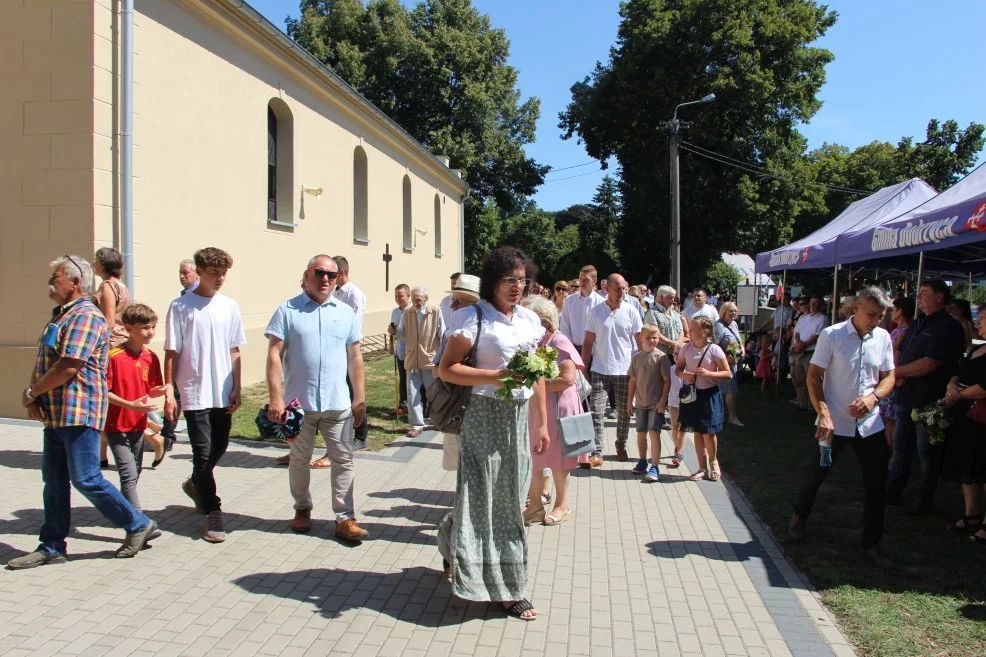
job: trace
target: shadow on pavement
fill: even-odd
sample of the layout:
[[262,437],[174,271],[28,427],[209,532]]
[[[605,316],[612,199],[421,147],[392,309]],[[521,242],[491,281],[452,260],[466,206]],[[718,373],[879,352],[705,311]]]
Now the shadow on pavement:
[[649,552],[659,558],[681,559],[693,554],[711,561],[736,562],[748,562],[754,565],[752,569],[748,567],[748,572],[753,579],[759,576],[765,579],[769,586],[779,588],[792,588],[768,556],[762,546],[755,539],[744,543],[707,541],[688,541],[675,540],[671,541],[657,541],[646,544]]
[[38,451],[20,450],[2,450],[0,453],[0,466],[5,467],[18,469],[41,470],[42,452]]
[[469,616],[485,617],[486,612],[498,613],[490,607],[498,603],[482,604],[468,603],[453,597],[451,587],[440,570],[414,566],[398,572],[386,573],[333,569],[308,569],[285,573],[258,573],[231,580],[247,592],[259,595],[272,595],[311,604],[324,618],[334,619],[351,610],[366,609],[424,627],[434,628],[459,624]]
[[411,488],[400,488],[387,491],[377,491],[368,493],[369,497],[388,499],[397,498],[420,504],[426,504],[443,507],[451,508],[454,503],[454,491],[442,490],[435,490]]

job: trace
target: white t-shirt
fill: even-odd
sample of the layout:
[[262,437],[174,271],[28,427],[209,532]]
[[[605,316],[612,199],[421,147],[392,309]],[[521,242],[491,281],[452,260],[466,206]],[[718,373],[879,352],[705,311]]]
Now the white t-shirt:
[[683,383],[676,373],[676,367],[673,358],[670,367],[670,375],[671,385],[668,400],[668,407],[680,408],[679,393]]
[[[798,321],[795,328],[795,333],[799,335],[800,340],[804,342],[814,337],[819,335],[826,326],[828,322],[828,318],[825,314],[820,312],[816,315],[807,314],[801,317]],[[815,351],[815,344],[806,346],[805,352]]]
[[235,301],[219,293],[212,297],[205,297],[193,292],[173,300],[167,312],[165,350],[178,352],[174,384],[179,392],[183,410],[200,410],[228,407],[233,384],[231,350],[246,343],[239,307]]
[[[481,307],[483,314],[482,328],[476,354],[476,369],[497,370],[504,368],[519,348],[540,341],[545,331],[538,316],[533,312],[521,306],[514,306],[511,320],[486,301],[479,301],[475,306],[457,311],[452,314],[451,336],[463,335],[471,341],[475,340],[478,326],[476,307]],[[481,385],[472,387],[472,394],[482,396],[493,397],[497,388],[493,385]],[[533,395],[532,390],[523,386],[513,391],[513,398],[517,400],[528,399]]]
[[719,319],[719,315],[714,306],[707,303],[700,309],[696,308],[693,303],[687,306],[684,310],[683,313],[689,322],[696,316],[704,316],[710,319],[714,325]]
[[367,303],[366,295],[350,280],[344,285],[338,288],[332,293],[336,298],[342,301],[352,308],[356,316],[356,326],[362,333],[364,315]]
[[625,301],[614,312],[607,303],[601,303],[592,308],[587,318],[585,331],[595,333],[593,345],[591,371],[606,375],[619,375],[626,376],[636,345],[636,336],[642,328],[642,321],[640,315],[632,305]]

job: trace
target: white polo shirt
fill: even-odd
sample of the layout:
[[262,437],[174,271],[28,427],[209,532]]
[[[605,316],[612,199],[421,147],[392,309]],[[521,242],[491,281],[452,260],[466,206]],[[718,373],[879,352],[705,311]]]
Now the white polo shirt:
[[352,308],[356,316],[356,326],[361,332],[362,328],[364,315],[367,303],[366,295],[350,280],[344,285],[337,288],[333,293],[334,297],[340,300]]
[[714,325],[719,319],[719,315],[715,307],[715,306],[706,303],[701,309],[695,308],[694,304],[689,304],[689,306],[684,309],[683,313],[689,322],[696,316],[703,316],[709,318]]
[[604,302],[593,307],[587,319],[585,331],[595,333],[593,345],[591,371],[607,375],[627,375],[633,353],[636,347],[636,336],[642,328],[642,321],[639,314],[633,306],[624,300],[615,312]]
[[[820,312],[815,315],[809,314],[802,316],[798,321],[795,327],[795,333],[799,335],[800,340],[804,342],[820,334],[826,326],[828,319],[824,313]],[[804,348],[806,353],[814,351],[817,347],[817,343]]]
[[586,323],[589,311],[597,305],[605,301],[595,292],[583,297],[581,292],[567,296],[564,301],[559,323],[559,330],[575,345],[581,346],[584,341]]
[[879,413],[879,406],[875,405],[868,415],[858,419],[849,414],[848,407],[853,400],[873,392],[880,380],[880,371],[887,372],[894,370],[892,341],[887,331],[878,327],[862,338],[850,320],[838,323],[822,330],[810,363],[825,370],[823,381],[823,392],[834,426],[834,434],[843,437],[854,437],[858,432],[863,438],[884,429],[884,424]]

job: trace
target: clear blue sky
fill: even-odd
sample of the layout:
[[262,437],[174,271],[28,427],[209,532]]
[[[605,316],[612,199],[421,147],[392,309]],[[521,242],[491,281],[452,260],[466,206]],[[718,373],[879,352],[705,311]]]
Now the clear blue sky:
[[[962,127],[973,121],[986,122],[986,74],[983,70],[982,28],[986,25],[986,2],[979,0],[831,0],[828,5],[839,13],[839,21],[818,44],[834,52],[836,60],[827,67],[827,81],[820,94],[824,104],[811,123],[801,128],[813,148],[828,142],[854,147],[876,140],[896,142],[904,135],[921,141],[929,118],[956,119]],[[490,16],[495,26],[504,28],[511,42],[511,64],[519,70],[519,85],[525,97],[533,95],[542,99],[536,142],[527,148],[530,156],[557,169],[591,161],[576,140],[561,141],[556,117],[570,102],[569,86],[589,74],[598,60],[606,61],[610,46],[614,44],[619,20],[617,0],[592,0],[574,3],[570,0],[474,0],[475,5]],[[589,201],[603,173],[594,165],[550,173],[535,197],[542,209],[554,210]],[[285,16],[298,14],[297,0],[247,0],[283,30]]]

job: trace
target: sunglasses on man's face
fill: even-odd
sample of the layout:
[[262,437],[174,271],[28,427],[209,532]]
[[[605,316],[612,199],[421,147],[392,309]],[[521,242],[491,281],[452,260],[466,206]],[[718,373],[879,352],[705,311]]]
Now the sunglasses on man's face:
[[317,269],[313,269],[313,273],[316,278],[326,278],[329,280],[335,280],[338,275],[338,271],[329,271],[316,268]]

